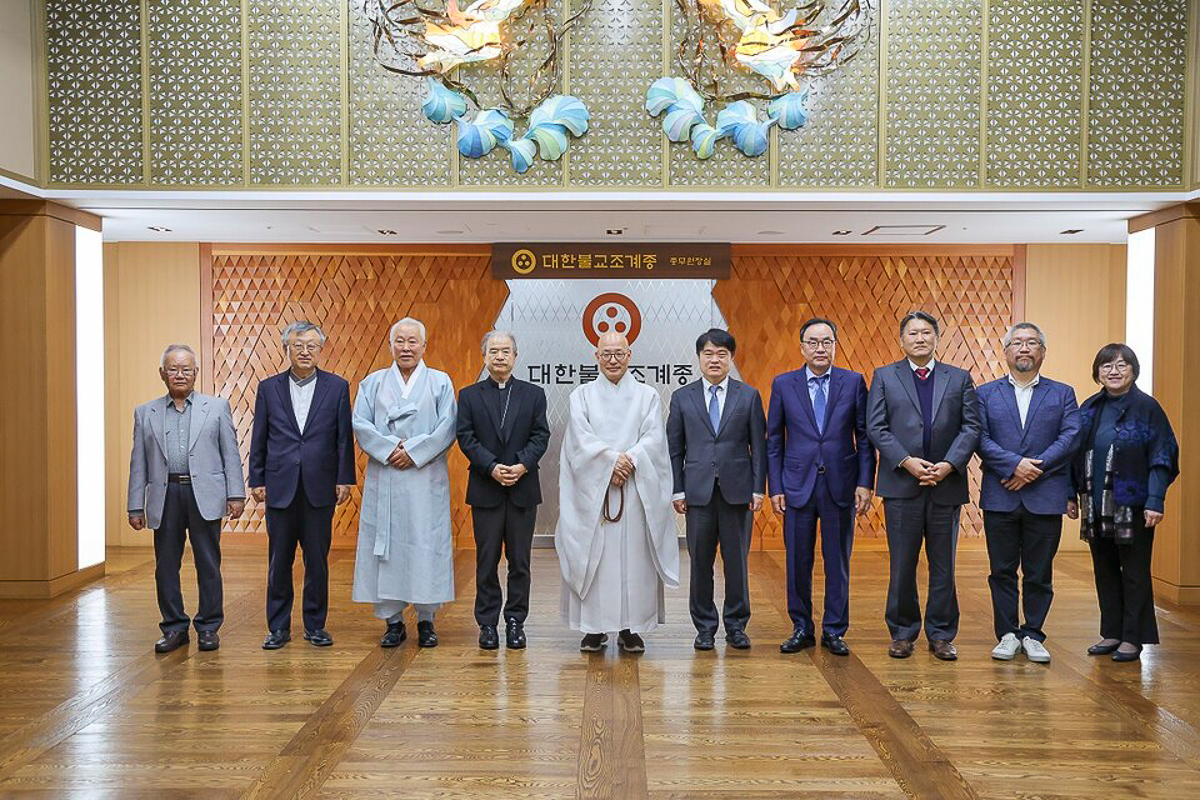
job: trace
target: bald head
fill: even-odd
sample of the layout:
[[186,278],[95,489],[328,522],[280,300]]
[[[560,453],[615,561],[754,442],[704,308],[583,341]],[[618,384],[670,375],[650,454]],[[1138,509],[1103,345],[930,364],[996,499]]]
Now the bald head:
[[631,352],[628,340],[622,333],[609,332],[600,336],[597,343],[596,356],[600,369],[606,378],[617,384],[623,377],[628,368]]

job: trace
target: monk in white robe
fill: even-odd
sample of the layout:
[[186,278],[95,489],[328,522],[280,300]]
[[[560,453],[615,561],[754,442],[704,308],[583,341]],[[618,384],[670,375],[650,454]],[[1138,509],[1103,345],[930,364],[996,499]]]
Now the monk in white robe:
[[675,522],[671,514],[672,476],[659,393],[627,374],[631,352],[624,336],[606,333],[596,348],[601,377],[573,391],[560,459],[560,513],[555,536],[563,579],[562,606],[564,621],[584,634],[580,649],[587,652],[599,651],[607,640],[606,632],[619,631],[618,644],[626,652],[643,652],[644,642],[639,634],[653,630],[664,618],[663,587],[678,587],[679,552]]
[[441,604],[454,600],[452,524],[446,453],[455,440],[456,406],[454,391],[449,375],[424,365],[425,327],[418,321],[407,317],[392,327],[390,342],[395,364],[367,376],[359,385],[353,412],[353,427],[358,443],[369,457],[364,483],[352,595],[354,601],[373,603],[376,616],[388,624],[380,646],[397,647],[407,636],[401,614],[409,603],[415,605],[418,621],[418,640],[421,647],[437,646],[433,615]]

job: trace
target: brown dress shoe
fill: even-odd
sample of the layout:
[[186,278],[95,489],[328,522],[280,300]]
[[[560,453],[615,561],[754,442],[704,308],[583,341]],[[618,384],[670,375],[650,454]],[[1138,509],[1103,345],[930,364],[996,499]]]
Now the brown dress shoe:
[[901,639],[897,639],[892,642],[888,650],[888,655],[894,658],[901,659],[910,657],[914,651],[914,647],[911,641]]
[[947,661],[953,661],[957,659],[957,652],[955,647],[949,640],[932,640],[929,644],[929,649],[933,652],[934,656],[940,660]]

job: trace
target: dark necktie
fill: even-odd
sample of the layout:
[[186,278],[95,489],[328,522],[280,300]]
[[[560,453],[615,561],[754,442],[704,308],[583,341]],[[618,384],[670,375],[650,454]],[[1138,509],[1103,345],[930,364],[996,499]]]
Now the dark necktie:
[[923,381],[927,379],[930,373],[930,369],[926,367],[921,367],[914,370],[918,378]]
[[715,434],[719,429],[721,414],[718,398],[718,392],[721,386],[717,385],[715,386],[710,386],[711,397],[708,410],[712,428]]

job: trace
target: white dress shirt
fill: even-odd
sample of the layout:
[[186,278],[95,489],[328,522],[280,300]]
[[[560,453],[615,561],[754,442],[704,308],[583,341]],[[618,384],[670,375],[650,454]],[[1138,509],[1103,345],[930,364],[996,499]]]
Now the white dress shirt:
[[1040,374],[1027,384],[1023,385],[1017,382],[1013,375],[1009,374],[1008,379],[1014,390],[1022,428],[1026,427],[1027,416],[1033,393],[1035,386],[1040,382]]
[[289,389],[295,417],[300,433],[303,434],[306,424],[307,418],[317,383],[317,373],[315,372],[307,379],[297,380],[294,374],[289,372]]

